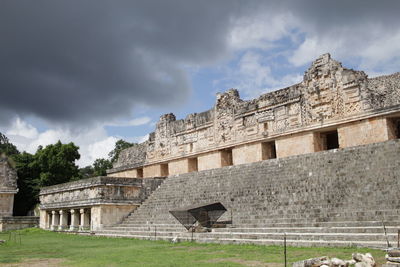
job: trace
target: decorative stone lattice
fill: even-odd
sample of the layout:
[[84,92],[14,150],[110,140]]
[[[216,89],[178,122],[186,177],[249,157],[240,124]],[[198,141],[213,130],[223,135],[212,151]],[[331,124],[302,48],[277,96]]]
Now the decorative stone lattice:
[[295,132],[306,127],[319,126],[350,117],[371,113],[378,109],[390,108],[400,103],[400,73],[368,79],[365,72],[344,68],[340,62],[333,60],[329,54],[324,54],[314,61],[304,75],[303,81],[298,84],[276,91],[264,94],[256,99],[245,101],[240,98],[237,90],[231,89],[224,93],[219,93],[214,107],[206,112],[190,114],[184,119],[178,121],[172,113],[163,115],[157,124],[155,132],[151,133],[148,141],[123,151],[113,168],[134,167],[193,155],[224,148],[242,142],[250,142],[260,140],[266,137],[278,136],[290,131]]

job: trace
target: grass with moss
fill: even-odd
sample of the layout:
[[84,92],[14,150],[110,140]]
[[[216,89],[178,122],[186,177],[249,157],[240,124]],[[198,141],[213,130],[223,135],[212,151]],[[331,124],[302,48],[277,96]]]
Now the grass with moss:
[[[91,236],[84,236],[46,231],[32,228],[12,232],[17,237],[21,236],[21,244],[13,239],[0,245],[0,266],[35,266],[29,262],[43,261],[44,267],[46,260],[58,259],[57,266],[76,266],[83,267],[94,266],[98,267],[103,266],[208,266],[283,266],[283,246],[237,245],[203,244],[186,242],[174,244],[166,241],[153,241],[124,238],[111,238]],[[380,265],[384,262],[384,251],[364,248],[347,247],[341,248],[325,248],[287,247],[287,259],[289,264],[293,262],[309,258],[321,256],[335,257],[345,259],[350,259],[352,253],[357,252],[363,253],[370,252]],[[11,234],[8,233],[0,233],[0,239],[7,240]]]

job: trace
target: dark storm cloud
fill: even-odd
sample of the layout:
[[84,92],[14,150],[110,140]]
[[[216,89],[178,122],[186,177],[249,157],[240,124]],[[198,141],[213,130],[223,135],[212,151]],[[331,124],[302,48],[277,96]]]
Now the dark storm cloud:
[[136,103],[143,103],[154,106],[175,103],[184,98],[190,89],[189,79],[181,66],[185,64],[207,64],[225,56],[227,52],[226,38],[234,8],[234,2],[225,3],[214,0],[211,6],[201,1],[41,1],[2,0],[0,4],[0,112],[9,111],[19,114],[34,114],[45,119],[77,122],[99,120],[127,114]]
[[335,36],[337,28],[349,39],[368,39],[369,28],[374,25],[384,26],[386,31],[399,29],[398,13],[400,1],[322,1],[318,0],[290,1],[202,1],[198,0],[120,1],[84,0],[80,1],[28,0],[1,0],[0,5],[0,93],[0,120],[4,120],[4,114],[34,115],[54,121],[77,123],[105,120],[122,115],[127,115],[136,104],[143,103],[152,106],[173,104],[183,100],[190,90],[190,83],[183,66],[201,66],[214,63],[229,55],[231,51],[229,40],[232,28],[241,17],[274,16],[281,13],[292,14],[297,24],[290,27],[312,31],[318,35]]

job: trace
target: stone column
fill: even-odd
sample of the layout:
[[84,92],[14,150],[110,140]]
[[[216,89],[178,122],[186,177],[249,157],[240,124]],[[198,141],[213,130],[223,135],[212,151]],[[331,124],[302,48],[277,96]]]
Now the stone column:
[[70,210],[71,216],[71,222],[70,229],[71,231],[75,231],[79,229],[79,217],[80,215],[78,210],[72,209]]
[[64,230],[68,228],[68,212],[65,210],[61,210],[59,211],[60,217],[59,231],[60,230]]
[[46,220],[45,227],[46,229],[50,229],[52,224],[52,213],[47,211],[46,212]]
[[81,223],[79,229],[80,230],[89,230],[90,228],[89,216],[90,216],[87,210],[83,209],[80,209]]
[[51,230],[58,230],[59,224],[59,215],[58,211],[52,211],[51,214],[52,212],[52,217]]

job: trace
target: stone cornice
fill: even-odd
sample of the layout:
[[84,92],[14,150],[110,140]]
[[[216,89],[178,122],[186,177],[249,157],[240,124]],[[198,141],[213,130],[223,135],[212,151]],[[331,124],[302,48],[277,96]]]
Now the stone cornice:
[[[319,124],[315,124],[303,127],[295,128],[281,133],[273,134],[262,137],[263,138],[258,137],[241,142],[230,143],[214,147],[193,153],[189,153],[184,156],[186,158],[197,156],[202,154],[211,152],[231,147],[254,143],[255,142],[265,141],[267,142],[282,137],[294,134],[300,134],[309,131],[315,130],[334,127],[345,123],[349,123],[361,120],[382,116],[389,116],[400,112],[400,105],[394,105],[394,106],[377,109],[366,112],[361,114],[357,114],[341,119],[333,119],[325,121]],[[156,164],[165,163],[174,160],[181,159],[183,156],[176,156],[167,158],[157,161],[147,162],[144,164],[135,164],[127,165],[107,170],[107,173],[110,174],[127,170],[151,165]]]
[[0,194],[14,194],[18,193],[19,190],[15,188],[0,188]]
[[98,177],[91,178],[60,184],[41,188],[39,195],[43,195],[66,191],[70,191],[93,187],[104,186],[117,186],[138,187],[142,187],[142,180],[134,178],[120,178],[112,177],[100,176]]
[[98,205],[140,205],[141,201],[140,198],[131,199],[127,200],[115,199],[107,199],[95,198],[97,199],[92,199],[73,201],[51,202],[53,203],[40,204],[40,209],[61,209],[72,208],[85,207],[90,206],[90,207]]

